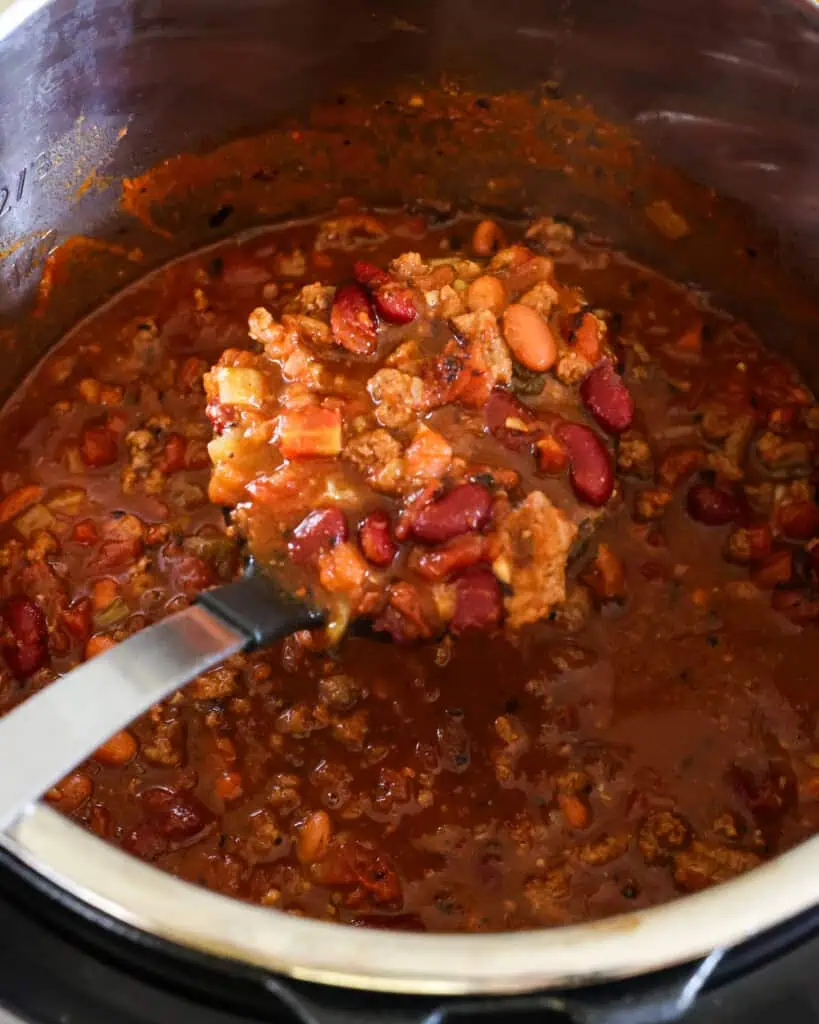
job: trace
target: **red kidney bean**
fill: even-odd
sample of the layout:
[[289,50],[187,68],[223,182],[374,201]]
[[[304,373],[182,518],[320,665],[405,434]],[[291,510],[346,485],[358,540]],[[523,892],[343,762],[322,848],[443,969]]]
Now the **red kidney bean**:
[[449,626],[453,633],[458,634],[472,628],[485,629],[496,626],[500,621],[502,613],[502,598],[499,584],[491,570],[482,568],[471,568],[456,580],[456,609]]
[[379,567],[385,567],[391,564],[397,552],[397,546],[392,538],[390,516],[383,510],[375,510],[367,515],[359,527],[359,543],[365,557],[373,564]]
[[203,830],[212,819],[212,814],[199,800],[189,794],[179,794],[157,787],[143,791],[141,800],[149,821],[159,835],[171,841],[179,841],[191,838]]
[[740,504],[735,495],[728,491],[706,484],[697,484],[689,489],[687,497],[687,510],[692,519],[703,524],[713,526],[730,524],[740,518],[742,510]]
[[588,410],[603,429],[611,433],[618,433],[626,430],[631,424],[634,413],[634,401],[622,379],[608,360],[603,360],[588,373],[580,385],[580,397]]
[[570,466],[570,482],[575,493],[580,500],[597,507],[604,505],[611,496],[614,486],[614,480],[611,462],[608,451],[599,436],[589,428],[580,424],[567,422],[559,425],[555,432],[558,439],[567,450]]
[[411,562],[412,567],[424,578],[430,580],[441,580],[454,573],[472,566],[485,559],[487,544],[485,536],[477,533],[468,533],[454,538],[445,545],[416,555]]
[[152,861],[169,850],[170,844],[168,839],[160,835],[153,824],[144,822],[125,834],[122,841],[124,848],[141,859],[147,861]]
[[397,282],[381,286],[373,293],[373,302],[377,312],[386,322],[397,325],[404,325],[413,321],[417,315],[417,311],[414,301],[414,295],[412,289]]
[[361,284],[351,283],[339,287],[336,291],[331,308],[330,323],[335,342],[354,354],[365,355],[371,354],[375,350],[377,343],[377,325],[370,298]]
[[[495,389],[491,393],[484,407],[484,417],[488,428],[495,438],[505,447],[513,451],[531,451],[540,432],[533,428],[537,422],[537,418],[531,409],[518,400],[511,392],[501,389]],[[508,426],[507,423],[516,421],[531,429],[527,431]]]
[[784,535],[793,540],[807,540],[819,534],[819,509],[813,502],[805,501],[794,501],[781,504],[776,513],[777,524]]
[[108,428],[99,424],[87,424],[81,432],[80,445],[81,458],[86,465],[92,468],[97,468],[113,464],[117,460],[118,452],[116,439]]
[[34,601],[21,596],[14,596],[7,601],[3,611],[3,616],[9,635],[2,645],[3,654],[10,670],[17,679],[26,679],[48,661],[48,632],[46,620],[42,611]]
[[179,556],[169,560],[174,586],[188,594],[196,594],[217,582],[213,567],[196,555],[182,552]]
[[480,530],[487,521],[491,510],[491,495],[485,486],[475,483],[466,483],[456,487],[442,498],[426,506],[413,521],[411,531],[416,539],[432,544],[442,543],[464,533]]
[[318,509],[307,515],[293,531],[288,546],[290,556],[298,565],[311,561],[323,550],[330,548],[347,539],[347,526],[343,513],[337,508]]
[[353,274],[356,282],[363,286],[373,288],[378,288],[391,282],[390,274],[369,261],[355,261],[353,268]]

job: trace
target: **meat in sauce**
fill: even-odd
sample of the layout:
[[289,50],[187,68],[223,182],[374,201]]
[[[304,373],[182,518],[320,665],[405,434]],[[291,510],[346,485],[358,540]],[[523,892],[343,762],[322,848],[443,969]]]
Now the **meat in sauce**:
[[117,735],[47,795],[47,801],[92,831],[181,878],[264,906],[354,924],[473,931],[552,926],[645,907],[735,876],[819,830],[818,704],[811,668],[819,654],[819,513],[814,496],[819,408],[791,366],[745,327],[663,277],[545,218],[530,228],[457,218],[434,228],[409,215],[347,215],[258,233],[193,255],[149,277],[83,323],[34,372],[2,414],[5,445],[0,460],[1,703],[6,710],[63,673],[239,571],[242,536],[341,614],[369,614],[397,643],[348,636],[335,648],[305,633],[211,671]]

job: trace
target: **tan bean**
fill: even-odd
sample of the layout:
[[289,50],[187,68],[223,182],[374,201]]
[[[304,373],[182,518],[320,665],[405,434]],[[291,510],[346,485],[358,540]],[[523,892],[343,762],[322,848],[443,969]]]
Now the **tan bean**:
[[332,825],[328,815],[324,810],[313,812],[303,821],[299,829],[297,845],[297,853],[299,861],[305,864],[315,863],[321,860],[326,854],[332,834]]
[[93,757],[99,763],[111,767],[123,766],[133,759],[137,752],[138,746],[136,740],[128,730],[122,730],[111,737],[95,751]]
[[509,306],[504,313],[503,322],[505,338],[516,359],[528,369],[539,372],[547,370],[554,364],[557,356],[557,347],[549,327],[539,314],[529,307],[516,303]]
[[496,314],[500,314],[506,305],[507,300],[506,291],[502,282],[496,277],[489,275],[482,275],[471,282],[467,291],[467,303],[470,311],[475,312],[489,310]]
[[472,243],[473,251],[480,256],[487,257],[505,244],[505,237],[503,231],[494,221],[486,219],[481,221],[476,227],[473,234]]
[[46,800],[57,807],[65,813],[71,813],[79,808],[91,795],[93,788],[93,781],[86,773],[77,771],[63,779],[55,786],[46,793]]

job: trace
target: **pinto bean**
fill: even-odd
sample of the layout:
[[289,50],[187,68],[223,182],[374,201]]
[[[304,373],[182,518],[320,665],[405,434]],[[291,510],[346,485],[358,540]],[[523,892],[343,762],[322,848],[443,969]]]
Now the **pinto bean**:
[[343,514],[339,508],[328,508],[314,511],[307,515],[293,531],[288,544],[289,553],[294,562],[301,564],[311,561],[322,551],[326,550],[347,539],[347,525]]
[[449,625],[453,633],[459,634],[469,629],[489,629],[499,624],[502,614],[502,597],[499,584],[491,569],[476,567],[467,570],[456,580],[456,600],[455,613]]
[[138,745],[132,734],[126,730],[121,730],[110,738],[96,750],[93,756],[97,762],[104,765],[117,767],[125,765],[135,757],[138,750]]
[[7,601],[3,611],[3,619],[8,632],[1,646],[7,665],[17,679],[26,679],[44,665],[48,659],[48,630],[45,617],[41,609],[33,600],[20,596],[13,596]]
[[591,370],[582,381],[580,388],[580,397],[588,410],[603,429],[611,433],[619,433],[627,430],[631,424],[634,413],[634,401],[626,386],[609,361],[604,360]]
[[339,286],[335,294],[331,309],[330,321],[333,338],[336,343],[354,354],[365,355],[371,354],[375,350],[377,343],[377,326],[370,298],[362,286],[356,283]]
[[734,522],[740,517],[741,511],[740,505],[736,497],[729,491],[706,484],[699,484],[694,486],[689,490],[686,503],[688,512],[692,519],[703,524],[712,526],[723,525]]
[[392,538],[390,518],[385,510],[375,510],[366,516],[359,528],[359,543],[365,558],[374,565],[381,567],[385,567],[391,564],[397,552],[397,546]]
[[88,800],[93,790],[93,782],[89,775],[81,771],[77,771],[63,779],[46,793],[45,798],[49,803],[57,807],[64,813],[69,814],[74,812]]
[[498,315],[503,311],[507,301],[506,289],[500,279],[491,275],[481,275],[470,283],[466,294],[468,309],[473,312],[488,310]]
[[476,483],[466,483],[456,487],[441,499],[425,506],[413,521],[411,531],[416,539],[432,544],[442,543],[461,534],[481,529],[488,520],[491,508],[491,496],[486,487]]
[[580,499],[596,507],[604,505],[612,495],[614,486],[614,478],[610,457],[603,442],[594,431],[584,425],[566,422],[559,425],[555,431],[557,438],[567,450],[570,467],[570,480],[573,490]]
[[505,235],[501,228],[493,220],[485,219],[476,226],[472,238],[472,249],[478,256],[487,257],[505,245]]
[[557,348],[555,340],[547,323],[534,309],[515,302],[506,309],[503,319],[504,336],[515,358],[528,369],[540,372],[550,369],[557,359]]
[[327,853],[332,835],[332,825],[328,814],[322,810],[311,812],[298,828],[297,855],[300,862],[304,864],[311,864],[322,860]]

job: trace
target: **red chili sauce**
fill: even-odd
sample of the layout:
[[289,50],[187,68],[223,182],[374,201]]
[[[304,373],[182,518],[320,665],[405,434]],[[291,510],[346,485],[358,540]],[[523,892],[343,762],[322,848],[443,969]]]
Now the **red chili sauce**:
[[[431,228],[414,216],[353,214],[269,230],[194,254],[143,280],[76,328],[39,366],[2,413],[0,541],[3,629],[0,699],[7,709],[70,669],[239,571],[247,545],[290,586],[331,610],[331,634],[300,634],[274,649],[230,659],[117,735],[46,796],[49,802],[94,832],[181,878],[266,906],[342,922],[437,931],[507,930],[582,921],[661,902],[735,876],[819,829],[819,745],[815,739],[819,513],[814,494],[819,407],[792,367],[748,329],[680,286],[546,218],[529,227],[461,219]],[[343,634],[359,618],[389,642]]]

